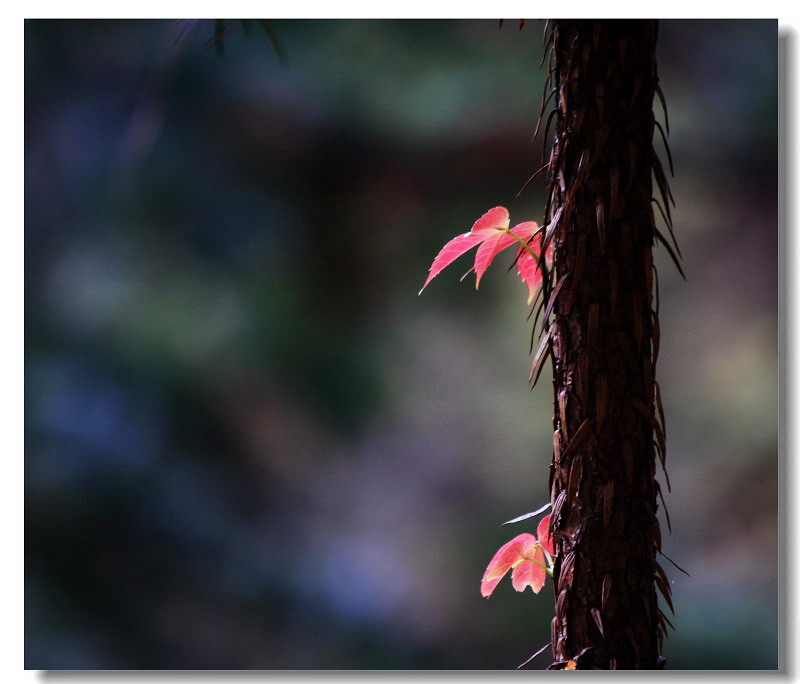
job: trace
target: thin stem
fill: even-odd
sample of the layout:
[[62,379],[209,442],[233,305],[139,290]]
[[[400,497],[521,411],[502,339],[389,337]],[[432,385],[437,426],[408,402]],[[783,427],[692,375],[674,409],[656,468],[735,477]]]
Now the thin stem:
[[536,262],[538,262],[540,257],[530,248],[529,244],[517,235],[510,229],[507,228],[503,231],[508,234],[521,244],[524,249],[531,255]]
[[[552,567],[548,564],[544,564],[533,558],[528,558],[523,556],[521,559],[512,564],[511,569],[515,568],[523,562],[528,561],[533,563],[543,568],[549,577],[553,578],[553,571]],[[545,554],[547,553],[545,550]]]

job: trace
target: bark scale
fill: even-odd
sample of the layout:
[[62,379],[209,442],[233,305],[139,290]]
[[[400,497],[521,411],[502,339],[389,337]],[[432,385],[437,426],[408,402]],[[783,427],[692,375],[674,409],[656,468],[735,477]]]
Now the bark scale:
[[666,628],[658,606],[655,583],[667,582],[655,557],[661,541],[657,513],[656,451],[664,455],[663,427],[656,420],[657,387],[654,376],[658,318],[652,309],[654,222],[651,173],[658,162],[653,151],[653,102],[657,84],[655,52],[657,21],[558,20],[551,23],[557,95],[547,218],[554,248],[553,272],[548,291],[554,317],[548,325],[554,372],[554,452],[551,467],[552,528],[557,556],[554,573],[555,615],[552,624],[553,668],[654,669],[664,665],[658,650]]

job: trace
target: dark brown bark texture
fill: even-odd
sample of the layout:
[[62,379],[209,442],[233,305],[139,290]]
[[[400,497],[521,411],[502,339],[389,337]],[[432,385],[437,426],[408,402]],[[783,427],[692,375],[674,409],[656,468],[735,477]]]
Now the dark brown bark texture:
[[656,233],[652,201],[652,172],[660,164],[653,150],[654,119],[653,102],[658,86],[655,55],[657,21],[557,20],[550,24],[554,65],[551,75],[556,88],[555,135],[549,167],[550,185],[545,220],[554,249],[553,272],[549,275],[543,302],[552,312],[552,320],[545,324],[554,370],[554,450],[551,472],[552,531],[557,553],[554,575],[556,603],[552,629],[553,669],[653,669],[664,666],[659,650],[666,630],[665,617],[659,609],[655,585],[668,594],[667,580],[655,557],[661,542],[657,511],[656,454],[664,458],[663,415],[654,376],[658,342],[658,319],[652,307],[654,275],[652,250]]

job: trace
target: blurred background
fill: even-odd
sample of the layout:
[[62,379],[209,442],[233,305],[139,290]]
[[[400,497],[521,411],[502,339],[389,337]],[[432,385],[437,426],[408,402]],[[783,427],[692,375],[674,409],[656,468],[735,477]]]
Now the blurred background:
[[[547,502],[553,404],[547,373],[531,393],[527,293],[503,254],[475,292],[465,256],[417,296],[437,249],[494,205],[508,205],[513,223],[542,218],[544,180],[515,195],[541,163],[541,139],[531,142],[543,91],[542,22],[455,21],[275,21],[286,59],[281,60],[259,23],[232,25],[220,51],[209,45],[215,22],[34,20],[25,25],[25,344],[26,513],[25,664],[28,669],[514,668],[550,640],[551,584],[539,595],[515,593],[506,579],[488,601],[479,596],[480,577],[497,547],[531,526],[499,524]],[[673,582],[676,629],[664,646],[670,669],[775,669],[778,665],[777,23],[772,21],[663,21],[659,33],[659,72],[669,108],[676,229],[689,282],[682,282],[663,249],[657,249],[662,329],[658,372],[666,412],[672,534],[665,534],[664,551],[692,575],[690,579],[663,562]],[[547,667],[547,653],[530,666]]]

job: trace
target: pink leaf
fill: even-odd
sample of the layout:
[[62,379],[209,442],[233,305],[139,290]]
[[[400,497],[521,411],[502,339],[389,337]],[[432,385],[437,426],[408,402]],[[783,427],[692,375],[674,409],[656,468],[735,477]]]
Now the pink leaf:
[[527,242],[538,230],[538,224],[533,221],[529,221],[518,224],[509,230],[516,235]]
[[[494,234],[503,235],[502,231],[509,226],[509,216],[506,207],[495,207],[484,214],[473,226],[470,232],[456,237],[448,242],[442,249],[434,260],[430,269],[428,277],[420,291],[420,295],[431,280],[448,265],[471,248]],[[478,281],[495,254],[492,253],[478,277]]]
[[[528,240],[539,228],[534,221],[527,221],[514,226],[511,230],[514,236],[504,231],[508,226],[508,218],[502,230],[489,234],[475,255],[475,289],[477,290],[483,274],[498,254],[511,245],[519,245],[517,238],[521,240]],[[498,210],[504,207],[497,207]]]
[[487,269],[496,255],[515,241],[513,237],[501,231],[495,231],[493,235],[487,236],[476,252],[474,268],[476,276],[476,289],[478,289],[480,279]]
[[474,268],[476,275],[476,288],[477,290],[482,276],[488,268],[495,256],[514,241],[505,231],[508,227],[510,222],[508,211],[505,207],[495,207],[484,214],[473,226],[471,233],[484,235],[483,241],[476,253]]
[[[497,254],[511,245],[517,244],[520,248],[517,264],[520,277],[529,289],[529,304],[541,279],[541,274],[536,267],[536,260],[532,258],[529,252],[519,244],[519,240],[528,241],[538,230],[537,224],[532,221],[520,223],[512,229],[514,236],[508,233],[509,219],[508,210],[504,207],[494,207],[477,220],[469,233],[457,236],[445,245],[434,260],[420,294],[434,277],[457,258],[474,246],[480,244],[476,254],[473,269],[476,274],[476,289],[481,279]],[[532,249],[541,242],[539,238],[531,242]]]
[[541,548],[537,546],[533,560],[525,560],[514,568],[512,572],[512,584],[515,590],[519,592],[523,592],[526,586],[530,586],[535,593],[539,593],[544,585],[546,578],[546,572],[543,566],[545,559]]
[[500,576],[488,581],[484,580],[481,583],[481,593],[483,597],[488,598],[492,593],[497,585],[501,580],[503,576]]
[[487,567],[481,582],[481,592],[483,596],[488,597],[502,578],[514,564],[524,559],[524,550],[532,544],[537,544],[536,539],[532,534],[522,533],[505,544],[497,551]]
[[492,208],[488,211],[479,219],[474,224],[471,232],[475,233],[489,229],[498,229],[503,230],[508,228],[510,222],[508,210],[504,207],[500,206]]
[[430,269],[429,274],[423,286],[420,291],[420,294],[434,277],[442,270],[456,259],[478,243],[482,242],[485,236],[483,234],[467,233],[458,236],[447,242],[434,260]]
[[501,577],[511,568],[513,564],[524,558],[524,551],[527,545],[531,543],[536,543],[536,539],[531,533],[522,533],[505,544],[497,551],[487,567],[483,579],[485,581],[491,580],[497,577]]
[[551,515],[549,514],[541,519],[537,527],[537,537],[529,533],[522,533],[505,544],[496,552],[485,572],[481,584],[481,594],[488,598],[507,571],[512,568],[512,585],[520,593],[526,586],[530,586],[535,593],[539,592],[543,586],[548,572],[546,568],[550,566],[544,554],[554,555],[554,546],[549,531]]
[[[526,249],[520,255],[517,261],[517,266],[518,272],[522,280],[528,287],[529,292],[528,305],[532,302],[537,288],[542,279],[542,274],[537,264],[537,260],[534,259],[530,252]],[[531,251],[540,257],[541,241],[541,236],[537,236],[528,245]],[[548,247],[545,257],[548,260],[552,259],[552,245]]]
[[549,514],[541,519],[537,527],[537,535],[541,545],[551,556],[555,554],[553,541],[550,535],[549,530],[551,515]]
[[523,550],[523,554],[526,560],[514,567],[512,574],[512,584],[515,590],[522,592],[526,586],[531,586],[534,593],[538,593],[544,585],[546,577],[545,562],[544,552],[538,540],[534,538],[527,541]]

